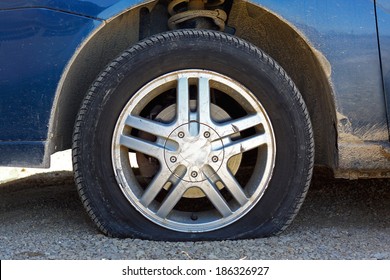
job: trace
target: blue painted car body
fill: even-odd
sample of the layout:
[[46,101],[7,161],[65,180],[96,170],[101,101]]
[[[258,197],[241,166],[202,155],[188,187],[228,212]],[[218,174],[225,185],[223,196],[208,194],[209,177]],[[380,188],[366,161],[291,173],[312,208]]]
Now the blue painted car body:
[[386,95],[387,112],[388,116],[390,115],[389,111],[390,105],[390,1],[382,0],[378,0],[377,5],[378,25],[379,41],[381,57],[381,62],[383,77],[384,88]]
[[[112,21],[144,3],[138,0],[93,0],[85,1],[67,0],[32,0],[0,1],[0,164],[11,166],[48,166],[50,152],[69,147],[65,144],[57,148],[53,143],[53,135],[59,125],[56,112],[62,106],[61,91],[71,66],[88,42],[97,36],[100,30]],[[327,0],[306,1],[302,0],[254,0],[253,4],[278,17],[282,22],[286,22],[319,56],[329,80],[336,115],[334,120],[337,153],[332,168],[347,172],[339,172],[341,178],[357,170],[381,170],[376,176],[389,176],[386,172],[390,167],[386,157],[389,144],[388,120],[390,104],[390,1],[386,0]],[[362,155],[359,151],[366,148],[372,149],[379,154]]]

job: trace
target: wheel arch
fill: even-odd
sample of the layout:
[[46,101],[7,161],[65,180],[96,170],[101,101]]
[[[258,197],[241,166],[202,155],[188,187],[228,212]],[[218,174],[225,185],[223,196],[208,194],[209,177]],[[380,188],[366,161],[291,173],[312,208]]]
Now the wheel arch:
[[335,99],[330,79],[331,73],[331,66],[324,55],[319,51],[315,49],[308,39],[295,26],[284,19],[280,16],[266,9],[255,4],[240,0],[236,1],[234,0],[227,24],[235,29],[235,35],[248,41],[265,51],[276,61],[281,65],[295,83],[301,93],[309,111],[312,123],[314,135],[316,155],[315,156],[315,164],[329,167],[334,170],[337,166],[338,155],[337,142],[337,122],[335,104]]
[[58,151],[69,149],[72,144],[72,139],[73,127],[82,101],[91,85],[98,75],[110,61],[130,46],[139,40],[139,31],[141,12],[144,8],[151,9],[155,6],[156,2],[148,2],[144,4],[135,6],[102,23],[91,35],[82,42],[78,49],[70,60],[64,72],[57,88],[52,108],[52,112],[49,124],[48,139],[45,151],[45,162],[48,162],[50,155]]
[[[272,57],[286,70],[301,92],[309,110],[313,126],[316,149],[316,164],[328,166],[334,169],[337,165],[337,132],[335,103],[330,80],[331,68],[325,57],[310,44],[303,34],[291,24],[277,15],[255,4],[240,0],[233,1],[227,24],[235,29],[235,35],[252,43],[262,49]],[[108,63],[124,50],[144,37],[163,31],[155,26],[161,22],[161,14],[151,18],[148,12],[154,10],[160,10],[158,2],[156,1],[134,7],[106,22],[92,35],[86,40],[72,59],[58,87],[50,121],[48,143],[45,154],[49,155],[57,151],[71,148],[73,127],[79,107],[88,89],[98,74]],[[145,10],[149,19],[145,27],[142,21]]]

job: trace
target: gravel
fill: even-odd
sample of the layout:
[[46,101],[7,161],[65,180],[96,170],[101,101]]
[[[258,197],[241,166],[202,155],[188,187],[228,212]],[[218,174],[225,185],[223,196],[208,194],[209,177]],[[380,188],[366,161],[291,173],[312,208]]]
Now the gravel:
[[70,172],[55,172],[35,176],[6,184],[0,185],[0,259],[185,259],[270,259],[390,259],[390,180],[366,180],[352,181],[317,178],[313,180],[312,186],[303,207],[290,227],[282,235],[264,239],[214,242],[157,242],[134,239],[121,239],[109,238],[98,232],[85,213],[77,194]]

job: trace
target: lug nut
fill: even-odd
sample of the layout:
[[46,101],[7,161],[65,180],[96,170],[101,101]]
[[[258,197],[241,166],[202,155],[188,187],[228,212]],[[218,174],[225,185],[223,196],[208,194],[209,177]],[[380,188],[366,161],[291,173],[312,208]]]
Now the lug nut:
[[179,132],[178,135],[179,138],[183,138],[185,136],[184,132]]
[[191,174],[191,176],[195,178],[196,176],[197,178],[198,174],[196,171],[192,171]]
[[175,156],[171,156],[170,159],[171,162],[174,163],[178,160],[177,159]]
[[204,136],[205,138],[209,138],[210,137],[210,133],[211,132],[208,131],[204,132]]
[[212,159],[213,162],[217,162],[219,160],[217,156],[213,156]]

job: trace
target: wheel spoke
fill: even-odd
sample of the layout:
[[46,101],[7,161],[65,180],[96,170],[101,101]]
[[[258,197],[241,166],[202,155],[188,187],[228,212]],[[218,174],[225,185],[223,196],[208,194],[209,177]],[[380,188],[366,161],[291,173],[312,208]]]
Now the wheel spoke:
[[210,102],[210,94],[209,79],[204,77],[200,77],[198,81],[198,102],[197,111],[198,117],[197,115],[198,122],[206,124],[210,124],[211,123]]
[[181,198],[186,191],[187,190],[186,183],[182,181],[181,181],[177,184],[172,186],[169,192],[165,198],[159,209],[156,214],[160,217],[162,218],[166,218]]
[[248,200],[248,199],[240,185],[235,178],[228,169],[227,166],[225,167],[221,167],[219,171],[218,170],[218,175],[221,181],[224,185],[229,191],[235,199],[241,206],[245,204]]
[[215,183],[209,180],[210,181],[204,181],[200,187],[205,194],[214,206],[220,213],[223,217],[226,217],[232,214],[232,211],[227,203],[221,194],[218,188]]
[[121,135],[120,138],[119,144],[124,146],[135,151],[137,151],[147,155],[149,155],[158,159],[163,162],[163,148],[159,146],[155,143],[150,142],[130,136]]
[[178,79],[177,96],[177,124],[180,125],[189,122],[190,118],[189,96],[189,87],[188,78],[186,77],[181,77]]
[[156,136],[160,136],[164,138],[168,138],[169,135],[171,130],[172,130],[170,125],[165,124],[154,121],[149,120],[141,117],[130,115],[126,119],[125,123],[126,125],[131,127],[148,133]]
[[270,137],[266,134],[260,134],[262,135],[257,135],[253,136],[240,140],[235,141],[228,145],[224,147],[225,155],[226,158],[228,159],[235,155],[245,152],[263,145],[265,144],[270,145],[271,143]]
[[148,207],[165,185],[167,183],[171,181],[172,174],[171,173],[167,168],[163,167],[162,168],[154,177],[152,181],[143,194],[140,200],[141,203],[146,207]]
[[221,125],[217,125],[216,129],[218,133],[221,137],[224,137],[229,136],[260,124],[263,122],[263,118],[262,118],[261,114],[254,114],[237,119],[226,122]]

